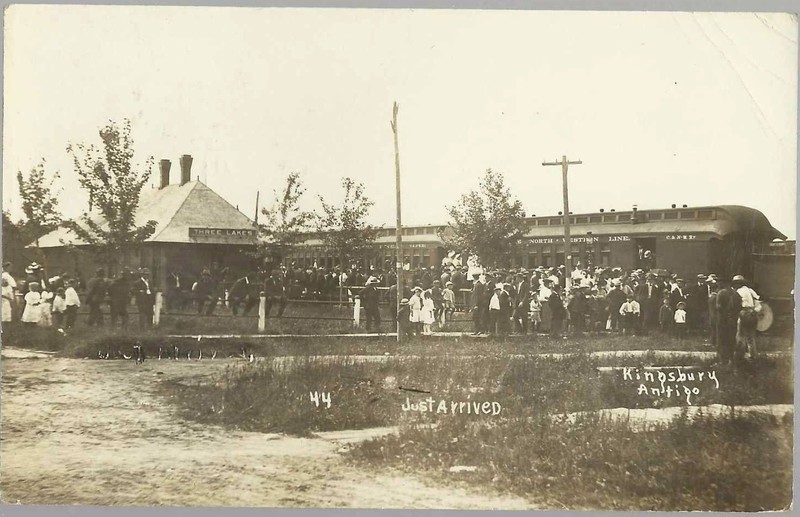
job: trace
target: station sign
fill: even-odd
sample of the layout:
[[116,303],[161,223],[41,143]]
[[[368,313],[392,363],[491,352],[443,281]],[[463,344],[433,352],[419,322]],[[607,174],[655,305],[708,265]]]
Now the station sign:
[[254,229],[228,228],[205,228],[189,227],[188,232],[189,238],[200,242],[241,243],[251,243],[255,241],[257,237],[257,231]]

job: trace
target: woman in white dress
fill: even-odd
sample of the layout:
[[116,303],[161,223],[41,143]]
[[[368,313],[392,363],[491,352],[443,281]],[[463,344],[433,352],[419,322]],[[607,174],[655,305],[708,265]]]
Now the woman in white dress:
[[52,308],[53,294],[45,288],[40,295],[40,317],[38,325],[44,327],[48,327],[52,326]]
[[41,303],[41,297],[39,284],[36,282],[31,282],[28,286],[28,293],[24,296],[25,308],[22,316],[21,321],[30,325],[35,325],[39,323],[41,315],[40,305]]
[[13,318],[13,313],[14,289],[10,284],[6,278],[2,278],[2,322],[5,323],[11,322]]
[[419,334],[422,329],[423,321],[422,317],[423,297],[422,293],[423,291],[421,287],[415,287],[413,296],[409,300],[409,320],[412,324],[415,334]]
[[423,294],[421,314],[421,317],[423,325],[423,335],[430,335],[432,332],[432,326],[435,321],[435,304],[433,300],[431,290],[426,290]]

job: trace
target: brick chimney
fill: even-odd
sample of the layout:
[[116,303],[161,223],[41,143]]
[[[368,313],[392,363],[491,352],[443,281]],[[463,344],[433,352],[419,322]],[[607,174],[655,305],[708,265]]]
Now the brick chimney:
[[191,155],[183,155],[180,157],[181,175],[181,186],[191,181],[191,167],[193,160]]
[[159,161],[160,175],[160,182],[159,189],[162,189],[169,185],[169,176],[171,165],[171,161],[167,159],[162,159]]

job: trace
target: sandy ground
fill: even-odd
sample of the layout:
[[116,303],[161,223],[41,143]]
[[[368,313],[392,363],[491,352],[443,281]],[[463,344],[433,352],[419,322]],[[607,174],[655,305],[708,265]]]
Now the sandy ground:
[[[248,432],[237,432],[185,421],[156,394],[158,383],[166,379],[211,375],[228,361],[148,361],[137,367],[133,361],[108,361],[53,358],[43,354],[31,357],[23,353],[12,359],[4,349],[2,364],[2,441],[0,445],[0,486],[3,502],[33,504],[310,507],[511,509],[535,508],[531,501],[490,492],[488,488],[448,487],[402,473],[360,470],[346,463],[338,452],[344,444],[363,438],[363,434],[347,432],[308,439]],[[375,436],[388,431],[378,429]]]

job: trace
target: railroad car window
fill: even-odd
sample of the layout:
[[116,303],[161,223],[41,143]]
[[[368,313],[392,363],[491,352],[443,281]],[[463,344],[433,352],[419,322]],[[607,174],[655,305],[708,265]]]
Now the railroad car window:
[[602,221],[602,217],[600,216],[590,216],[589,218],[589,222],[592,223],[598,223]]
[[586,217],[579,217],[575,218],[577,224],[583,223],[587,223],[588,222],[588,218]]
[[700,219],[712,219],[713,217],[713,211],[711,210],[698,210],[697,214],[697,218]]
[[693,211],[683,211],[681,212],[680,213],[680,219],[691,219],[695,217],[695,212]]
[[603,222],[616,222],[616,215],[604,215],[603,218]]
[[570,224],[576,224],[576,219],[575,217],[571,217],[570,220]]
[[545,219],[541,219],[536,221],[537,226],[544,226],[549,225],[549,220]]
[[650,220],[660,220],[663,218],[663,214],[660,212],[649,212],[651,213],[647,213],[647,219]]
[[678,218],[678,213],[676,212],[666,212],[664,215],[664,219],[667,220],[673,220]]
[[561,218],[551,218],[549,222],[550,222],[550,225],[561,225],[562,223],[562,222]]
[[618,217],[618,221],[630,221],[631,217],[631,215],[629,214],[619,214]]
[[528,255],[528,263],[527,267],[535,267],[539,265],[537,258],[537,254],[534,252],[529,252]]

